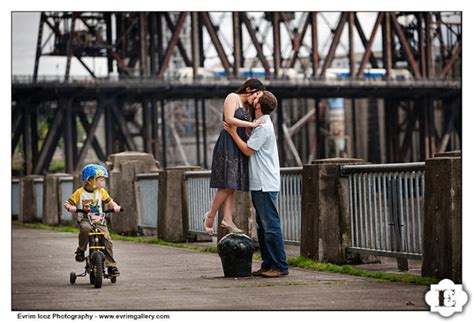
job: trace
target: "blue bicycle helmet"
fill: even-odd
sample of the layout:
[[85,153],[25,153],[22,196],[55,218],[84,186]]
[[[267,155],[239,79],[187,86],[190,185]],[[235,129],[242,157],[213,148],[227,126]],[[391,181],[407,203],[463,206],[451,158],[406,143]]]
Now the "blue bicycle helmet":
[[84,181],[88,181],[91,176],[94,180],[94,184],[97,177],[103,177],[108,178],[108,172],[106,168],[100,165],[94,164],[89,164],[85,166],[84,167],[82,171],[82,180]]

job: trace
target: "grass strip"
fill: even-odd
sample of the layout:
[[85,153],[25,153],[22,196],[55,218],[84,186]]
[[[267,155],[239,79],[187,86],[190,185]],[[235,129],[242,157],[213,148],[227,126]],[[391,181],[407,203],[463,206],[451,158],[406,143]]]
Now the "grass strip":
[[[143,238],[145,237],[126,236],[115,233],[109,229],[109,232],[113,240],[117,240],[128,241],[138,243],[156,244],[159,245],[179,248],[188,249],[196,251],[203,252],[217,253],[217,247],[211,246],[205,247],[197,246],[193,246],[188,244],[180,243],[175,243],[156,238],[157,239]],[[79,233],[79,228],[70,226],[53,226],[40,223],[36,222],[32,223],[23,223],[19,221],[13,221],[13,224],[29,228],[50,230],[62,232],[66,232]]]
[[[329,263],[323,263],[307,258],[300,256],[287,258],[289,265],[300,268],[326,272],[330,272],[351,275],[355,276],[373,278],[395,282],[400,282],[411,283],[419,285],[429,285],[438,283],[438,279],[431,277],[422,277],[407,273],[399,274],[371,271],[354,268],[349,265],[337,265]],[[154,244],[171,247],[187,249],[200,252],[217,253],[217,247],[213,246],[201,247],[203,246],[194,246],[184,243],[175,243],[162,240],[157,238],[153,239],[141,237],[127,236],[120,235],[111,231],[112,239],[140,243]],[[23,223],[19,221],[13,221],[12,224],[29,228],[50,230],[62,232],[66,232],[79,233],[79,228],[70,226],[52,226],[40,223]],[[253,259],[258,261],[262,258],[258,255],[254,255]]]
[[402,282],[411,283],[419,285],[425,285],[436,284],[438,280],[432,277],[422,277],[408,273],[398,274],[370,271],[354,268],[349,265],[337,265],[329,263],[323,263],[315,261],[311,259],[300,256],[296,257],[291,257],[288,259],[289,265],[301,268],[320,271],[337,273],[363,277],[374,278],[396,282]]

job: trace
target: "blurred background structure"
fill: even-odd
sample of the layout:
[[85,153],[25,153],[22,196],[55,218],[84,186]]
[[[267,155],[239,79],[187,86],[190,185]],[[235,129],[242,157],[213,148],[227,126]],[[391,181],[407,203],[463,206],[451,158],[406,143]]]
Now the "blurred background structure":
[[[41,174],[57,171],[75,173],[86,162],[104,162],[109,154],[127,150],[151,152],[162,166],[195,165],[210,169],[214,144],[222,128],[223,102],[226,95],[236,90],[246,78],[257,77],[279,98],[279,108],[273,116],[277,132],[281,166],[300,166],[314,159],[334,157],[354,157],[377,163],[424,161],[440,152],[461,149],[462,139],[461,118],[461,86],[462,24],[460,12],[253,12],[40,12],[33,72],[28,75],[12,74],[12,162],[14,175]],[[65,58],[65,67],[53,75],[40,73],[51,56]],[[73,66],[80,66],[84,73],[79,76],[71,73]]]

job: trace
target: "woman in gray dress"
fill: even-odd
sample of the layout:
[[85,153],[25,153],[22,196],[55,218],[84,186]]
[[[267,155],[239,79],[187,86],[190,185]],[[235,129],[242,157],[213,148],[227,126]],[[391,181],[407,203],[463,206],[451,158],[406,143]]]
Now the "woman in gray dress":
[[[229,232],[243,232],[234,223],[232,219],[232,212],[234,204],[234,196],[235,190],[245,191],[249,191],[248,158],[239,149],[229,134],[223,129],[222,129],[213,151],[212,169],[210,187],[217,188],[210,210],[205,214],[203,222],[204,227],[207,233],[213,235],[213,223],[219,209],[223,204],[223,218],[219,226],[229,229]],[[262,92],[264,88],[263,84],[257,79],[249,79],[243,83],[241,87],[235,92],[228,95],[225,100],[224,105],[224,121],[237,127],[239,136],[245,141],[249,138],[245,129],[257,127],[259,124],[252,122],[252,115],[251,111],[252,103]]]

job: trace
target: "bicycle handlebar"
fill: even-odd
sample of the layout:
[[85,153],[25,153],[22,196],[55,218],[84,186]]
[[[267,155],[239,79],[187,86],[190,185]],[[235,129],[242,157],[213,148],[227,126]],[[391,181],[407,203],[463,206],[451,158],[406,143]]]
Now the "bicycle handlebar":
[[[76,211],[78,213],[82,213],[88,215],[86,214],[90,213],[85,210],[77,208]],[[106,210],[102,213],[112,213],[115,211],[112,209],[107,209],[109,210]],[[120,212],[124,212],[124,209],[122,208],[121,207]]]

